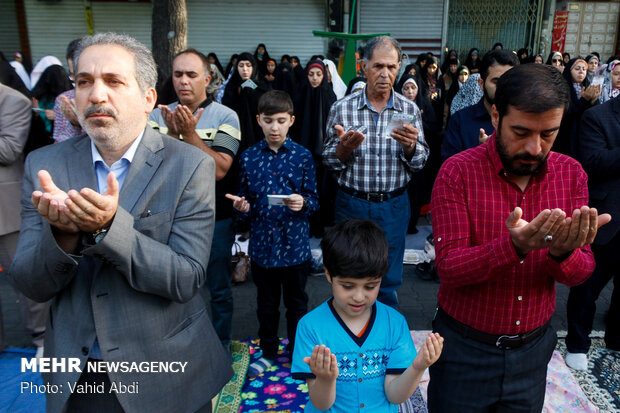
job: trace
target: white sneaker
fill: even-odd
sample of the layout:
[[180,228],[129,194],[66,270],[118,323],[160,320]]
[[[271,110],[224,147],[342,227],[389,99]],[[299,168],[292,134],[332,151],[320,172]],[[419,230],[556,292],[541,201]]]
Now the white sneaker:
[[588,363],[588,359],[586,354],[582,353],[573,353],[567,352],[565,359],[566,364],[571,368],[575,370],[582,371],[587,370]]
[[37,347],[37,352],[36,350],[35,358],[38,359],[42,358],[44,354],[44,348],[42,345],[41,347]]

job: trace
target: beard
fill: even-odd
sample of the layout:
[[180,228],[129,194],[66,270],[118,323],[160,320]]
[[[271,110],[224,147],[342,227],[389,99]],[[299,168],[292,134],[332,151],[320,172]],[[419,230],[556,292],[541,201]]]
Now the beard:
[[[109,150],[113,150],[117,148],[121,135],[122,126],[118,123],[117,113],[115,109],[101,105],[94,105],[87,108],[83,114],[79,114],[79,123],[96,145],[101,146]],[[108,115],[112,119],[89,119],[88,117],[95,113]]]
[[483,96],[486,102],[488,102],[489,105],[491,105],[495,104],[495,97],[490,97],[490,96],[486,87],[486,81],[483,88]]
[[[502,123],[500,119],[495,139],[499,157],[507,173],[517,176],[522,176],[535,175],[542,169],[546,162],[548,155],[544,156],[542,153],[535,156],[528,153],[518,153],[513,156],[508,155],[508,150],[501,138],[501,127]],[[532,161],[536,161],[536,163],[530,164],[526,164],[520,163],[519,166],[515,166],[515,162],[519,160]]]

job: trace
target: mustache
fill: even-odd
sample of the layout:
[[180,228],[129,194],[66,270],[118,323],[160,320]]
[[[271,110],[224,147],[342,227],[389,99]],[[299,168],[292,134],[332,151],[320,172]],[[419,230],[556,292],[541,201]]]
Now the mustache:
[[514,156],[513,159],[514,160],[537,161],[541,162],[545,160],[545,156],[542,154],[535,155],[535,156],[528,153],[519,153]]
[[102,114],[110,116],[116,118],[117,114],[116,110],[112,108],[101,105],[95,105],[88,107],[85,111],[83,117],[87,117],[94,114]]

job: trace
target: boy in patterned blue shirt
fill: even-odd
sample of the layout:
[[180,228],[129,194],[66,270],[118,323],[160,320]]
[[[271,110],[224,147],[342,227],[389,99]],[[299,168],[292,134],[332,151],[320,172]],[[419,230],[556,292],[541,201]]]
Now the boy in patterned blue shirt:
[[307,380],[309,395],[309,400],[305,407],[306,412],[328,411],[333,412],[398,412],[398,405],[408,399],[416,389],[425,369],[439,359],[443,345],[443,339],[438,333],[430,334],[424,344],[420,353],[416,352],[405,318],[394,309],[377,301],[381,280],[388,268],[388,245],[383,230],[372,221],[350,220],[341,222],[326,232],[321,244],[327,281],[332,285],[333,297],[303,317],[299,323],[291,371],[293,378]]
[[257,288],[257,309],[260,344],[263,356],[249,367],[248,377],[256,377],[273,364],[277,354],[279,342],[278,334],[280,297],[282,291],[286,308],[287,332],[289,339],[288,352],[293,354],[297,324],[306,313],[308,298],[305,292],[306,281],[310,271],[311,251],[310,253],[308,216],[318,210],[318,201],[314,164],[311,152],[288,138],[288,131],[294,121],[292,100],[286,92],[274,90],[266,93],[259,99],[257,120],[266,138],[242,153],[239,164],[240,185],[238,195],[226,195],[233,203],[235,209],[250,219],[251,230],[249,252],[252,259],[251,265],[252,277]]

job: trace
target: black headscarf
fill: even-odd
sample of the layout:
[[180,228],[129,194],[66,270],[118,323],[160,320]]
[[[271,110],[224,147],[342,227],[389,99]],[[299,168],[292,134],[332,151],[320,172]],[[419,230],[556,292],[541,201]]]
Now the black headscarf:
[[[239,153],[263,139],[263,133],[256,120],[258,101],[264,92],[268,90],[263,81],[258,78],[257,64],[253,56],[249,53],[241,53],[233,69],[233,73],[226,86],[222,100],[222,104],[226,105],[235,111],[239,118],[242,138]],[[248,87],[240,87],[244,82],[239,74],[238,67],[240,61],[249,61],[253,68],[250,78],[257,86],[255,89]]]
[[3,54],[0,58],[0,83],[19,91],[27,97],[30,98],[31,94],[27,87],[24,84],[22,80],[7,60],[5,60]]
[[294,73],[293,68],[288,62],[283,62],[276,66],[275,75],[275,79],[272,86],[274,90],[281,90],[286,92],[293,98],[295,95],[297,90],[297,86]]
[[[478,48],[472,48],[468,53],[467,57],[465,61],[465,66],[467,66],[471,72],[475,69],[479,71],[480,70],[481,62],[482,58]],[[473,60],[472,56],[473,52],[477,52],[478,56],[476,60]]]
[[[267,72],[266,65],[267,61],[271,59],[268,52],[266,47],[265,44],[261,43],[259,44],[258,44],[256,49],[254,53],[254,58],[258,66],[260,76],[264,76]],[[265,51],[261,58],[259,59],[258,53],[258,49],[262,46],[263,47]]]
[[[427,62],[430,56],[426,53],[421,53],[420,56],[419,54],[415,63],[420,68],[426,65],[429,62]],[[423,61],[426,64],[422,64]]]
[[214,58],[214,63],[220,72],[221,73],[225,76],[227,76],[227,73],[225,73],[223,67],[215,53],[211,52],[212,53],[209,53],[207,57],[209,58],[212,57]]
[[235,59],[238,59],[238,53],[237,55],[236,53],[232,55],[226,68],[225,72],[222,72],[222,73],[227,80],[230,74],[232,69],[235,64]]
[[[577,96],[577,93],[574,87],[571,72],[573,66],[577,60],[583,60],[580,56],[572,59],[566,64],[562,73],[570,93],[570,101],[569,106],[562,119],[561,126],[553,146],[553,150],[574,157],[578,154],[576,152],[578,137],[578,130],[583,112],[594,105],[590,102]],[[584,87],[589,86],[589,81],[586,77],[580,86]]]
[[[306,81],[301,87],[295,99],[296,126],[293,138],[312,153],[315,158],[320,158],[323,149],[323,145],[325,137],[325,129],[330,108],[336,100],[336,96],[333,91],[328,81],[327,70],[323,62],[317,59],[309,61],[306,67]],[[323,74],[323,82],[318,86],[313,88],[307,79],[307,74],[311,67],[318,67],[322,68]]]
[[59,95],[64,92],[73,88],[72,83],[65,69],[59,65],[52,65],[45,69],[36,85],[32,90],[32,96],[40,100],[44,97],[54,100]]
[[439,128],[432,104],[428,96],[423,91],[423,86],[421,86],[421,82],[420,75],[412,75],[405,72],[401,78],[395,88],[397,93],[403,94],[403,88],[405,84],[409,79],[413,79],[416,83],[418,88],[418,92],[414,101],[422,113],[423,127],[426,135],[427,131],[432,132],[438,132]]
[[[552,60],[554,55],[560,52],[552,51],[548,56],[548,58],[545,63],[545,64],[550,65],[552,64]],[[564,63],[563,58],[561,55],[562,63],[563,65]]]
[[[275,82],[277,75],[276,71],[277,69],[277,63],[275,59],[271,58],[269,58],[265,63],[265,71],[262,76],[262,78],[265,84],[269,89],[273,89],[273,86]],[[270,74],[266,64],[272,61],[274,65],[273,80],[270,80],[267,76]]]
[[353,87],[359,82],[363,82],[366,83],[367,81],[368,80],[364,77],[361,77],[359,76],[349,81],[345,95],[350,95],[352,92]]
[[[530,63],[530,59],[528,50],[524,48],[522,48],[518,50],[517,54],[520,64],[523,64]],[[525,52],[526,56],[527,57],[523,58],[521,57]]]
[[[567,82],[571,90],[571,100],[573,100],[573,93],[577,96],[573,86],[574,81],[572,77],[571,70],[577,61],[578,60],[585,60],[581,57],[577,57],[572,59],[566,64],[562,73],[563,77]],[[589,86],[590,82],[587,77],[584,80],[581,84],[582,87],[586,88]],[[587,69],[587,63],[586,65],[586,71]]]

